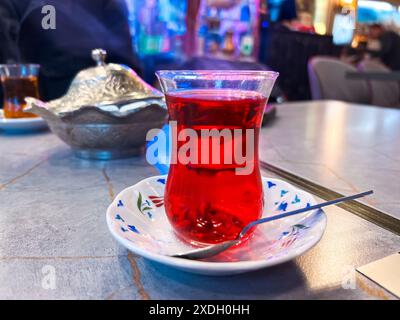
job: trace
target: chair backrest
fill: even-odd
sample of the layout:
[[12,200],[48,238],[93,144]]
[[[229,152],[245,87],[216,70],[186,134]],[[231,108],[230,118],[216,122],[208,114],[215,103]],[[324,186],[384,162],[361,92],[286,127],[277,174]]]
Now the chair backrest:
[[356,103],[370,103],[370,92],[367,82],[363,80],[350,80],[346,78],[346,72],[358,72],[357,68],[343,62],[338,59],[330,57],[321,57],[323,56],[311,58],[308,64],[308,69],[312,98],[315,100],[321,99],[325,100],[330,99]]
[[259,57],[261,62],[273,70],[280,72],[279,84],[286,96],[291,100],[311,100],[311,95],[307,67],[308,60],[315,56],[340,56],[341,47],[333,45],[332,36],[292,31],[278,25],[271,25],[267,27],[262,27],[260,34],[260,40]]
[[[372,99],[371,103],[378,106],[393,107],[400,105],[400,83],[395,81],[368,81],[371,91]],[[381,63],[377,61],[373,60],[365,60],[359,63],[358,67],[360,71],[369,72],[386,72],[388,73],[392,71]]]

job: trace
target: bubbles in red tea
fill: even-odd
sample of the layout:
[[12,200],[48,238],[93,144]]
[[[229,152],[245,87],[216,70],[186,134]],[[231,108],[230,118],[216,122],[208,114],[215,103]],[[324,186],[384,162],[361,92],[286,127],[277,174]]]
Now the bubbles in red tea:
[[[181,164],[178,158],[177,164],[171,164],[165,194],[165,204],[168,217],[178,235],[186,241],[205,243],[216,243],[236,238],[240,231],[250,222],[261,217],[263,206],[263,194],[258,159],[258,141],[259,131],[266,102],[266,98],[256,92],[224,90],[192,90],[172,93],[166,95],[169,111],[170,121],[177,121],[177,133],[189,128],[196,131],[198,139],[198,155],[199,163]],[[212,163],[212,145],[210,141],[204,143],[201,129],[228,129],[234,138],[234,129],[240,129],[243,134],[233,141],[225,141],[221,138],[220,151],[220,164]],[[232,163],[224,163],[224,143],[231,143],[233,147],[241,144],[243,154],[246,158],[246,164],[241,163],[235,159],[232,153]],[[236,170],[246,165],[253,167],[249,175],[239,175]],[[246,129],[254,130],[254,141],[246,141]],[[209,163],[201,162],[201,154],[206,151],[210,154]],[[177,151],[188,141],[177,141]],[[247,147],[251,147],[254,153],[246,155]]]

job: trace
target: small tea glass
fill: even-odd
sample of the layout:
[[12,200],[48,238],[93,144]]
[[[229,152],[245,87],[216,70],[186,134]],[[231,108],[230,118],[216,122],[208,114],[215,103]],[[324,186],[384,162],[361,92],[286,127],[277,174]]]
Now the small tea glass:
[[234,239],[248,223],[261,217],[263,206],[263,191],[259,166],[258,151],[259,132],[266,104],[279,73],[268,71],[233,71],[160,71],[156,73],[166,98],[172,135],[171,163],[165,191],[165,205],[166,213],[177,235],[185,241],[198,245],[213,244]]
[[26,106],[25,98],[30,97],[39,98],[38,77],[40,66],[36,64],[2,64],[0,67],[0,77],[3,89],[4,100],[3,109],[5,118],[24,118],[37,117],[35,114],[29,113],[23,111]]

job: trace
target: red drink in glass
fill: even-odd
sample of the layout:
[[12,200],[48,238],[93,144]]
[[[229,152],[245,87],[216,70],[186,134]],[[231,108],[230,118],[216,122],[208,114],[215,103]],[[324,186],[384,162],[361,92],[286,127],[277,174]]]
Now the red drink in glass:
[[260,218],[263,207],[263,195],[258,156],[258,146],[259,132],[266,103],[278,74],[270,71],[184,71],[158,71],[157,74],[166,97],[172,133],[172,150],[171,163],[165,191],[165,202],[166,213],[177,235],[184,240],[196,244],[212,244],[235,239],[246,225],[252,221]]
[[[204,243],[215,243],[236,238],[242,229],[250,222],[261,217],[263,206],[263,194],[258,159],[258,135],[267,99],[259,93],[250,91],[212,90],[192,90],[167,94],[166,97],[171,121],[177,121],[177,133],[189,128],[196,131],[198,138],[198,163],[181,164],[178,158],[177,164],[171,164],[165,195],[166,212],[178,235],[189,241]],[[229,141],[219,140],[220,156],[220,163],[213,163],[212,158],[213,153],[211,139],[202,136],[202,128],[207,130],[214,129],[220,130],[228,129],[234,138],[234,129],[240,129],[243,134],[238,138]],[[238,175],[236,169],[245,165],[238,163],[232,153],[232,163],[224,163],[224,152],[226,143],[232,144],[230,150],[234,151],[234,146],[241,142],[243,153],[250,147],[254,151],[247,160],[247,165],[251,162],[252,169],[250,174]],[[246,129],[254,130],[254,141],[246,141]],[[209,163],[202,163],[201,156],[205,151],[209,156]],[[187,141],[177,141],[177,151],[181,148]],[[251,147],[246,145],[252,143]]]

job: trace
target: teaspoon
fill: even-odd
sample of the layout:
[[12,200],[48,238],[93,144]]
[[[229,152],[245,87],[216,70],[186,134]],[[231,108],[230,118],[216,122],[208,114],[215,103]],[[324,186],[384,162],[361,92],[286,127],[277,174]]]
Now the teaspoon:
[[299,214],[309,211],[323,208],[324,207],[359,198],[364,197],[373,193],[373,190],[368,191],[353,195],[339,198],[318,204],[287,212],[273,216],[268,217],[253,221],[244,227],[236,239],[223,242],[218,244],[212,245],[205,247],[192,250],[187,252],[171,255],[171,257],[174,257],[186,259],[195,260],[207,258],[214,256],[238,244],[246,233],[252,228],[260,224],[280,219]]

